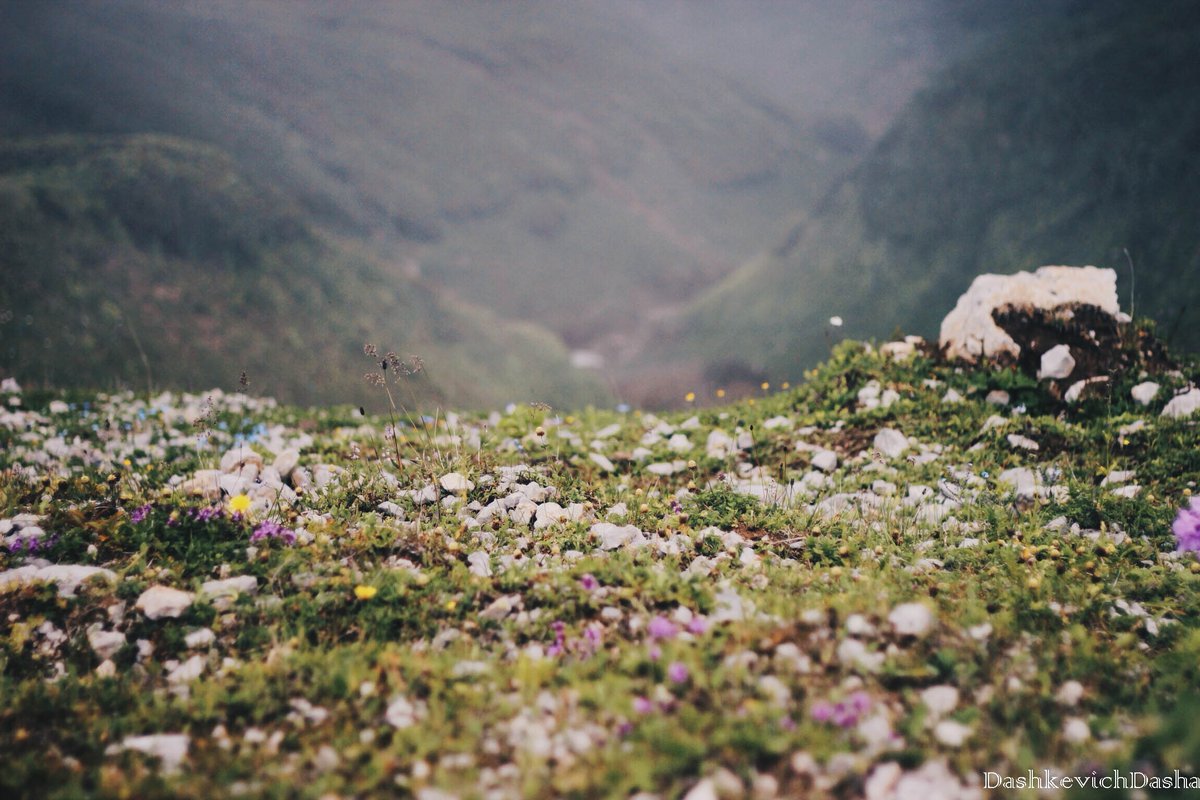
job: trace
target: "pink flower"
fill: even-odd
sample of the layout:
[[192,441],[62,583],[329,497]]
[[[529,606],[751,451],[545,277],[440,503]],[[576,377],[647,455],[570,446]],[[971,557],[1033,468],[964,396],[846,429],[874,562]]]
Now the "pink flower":
[[666,640],[674,638],[677,633],[677,628],[674,623],[662,616],[655,616],[649,623],[646,630],[649,637],[653,640]]
[[1180,510],[1172,526],[1172,530],[1176,539],[1178,552],[1184,552],[1188,551],[1200,553],[1200,497],[1193,497],[1190,501],[1189,506]]
[[704,617],[698,616],[694,616],[687,624],[686,628],[689,633],[697,636],[702,635],[707,632],[709,626],[707,621]]
[[667,669],[667,678],[674,683],[681,684],[686,682],[689,678],[690,673],[686,665],[679,661],[675,661],[670,664]]
[[594,591],[599,585],[599,581],[591,574],[589,573],[582,576],[579,580],[580,585],[587,591]]
[[814,721],[823,723],[831,721],[835,714],[836,710],[834,705],[827,701],[818,701],[811,706],[810,715]]
[[634,697],[633,704],[634,712],[641,714],[648,714],[654,712],[654,705],[652,701],[647,698],[642,696]]

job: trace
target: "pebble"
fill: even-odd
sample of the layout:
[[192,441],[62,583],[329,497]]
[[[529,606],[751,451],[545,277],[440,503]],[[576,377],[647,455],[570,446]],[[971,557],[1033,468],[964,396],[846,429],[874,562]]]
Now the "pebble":
[[1200,389],[1193,387],[1187,391],[1172,398],[1163,409],[1162,416],[1174,418],[1181,418],[1193,415],[1200,409]]
[[922,637],[929,633],[936,621],[934,614],[928,607],[922,603],[913,602],[897,605],[887,617],[896,635],[905,636]]

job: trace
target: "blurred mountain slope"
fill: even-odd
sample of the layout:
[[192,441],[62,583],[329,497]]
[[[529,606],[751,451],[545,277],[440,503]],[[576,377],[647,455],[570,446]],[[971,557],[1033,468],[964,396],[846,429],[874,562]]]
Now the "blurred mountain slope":
[[[936,337],[938,322],[979,272],[1007,273],[1048,264],[1093,264],[1118,269],[1123,306],[1161,322],[1160,332],[1179,348],[1200,348],[1196,310],[1200,292],[1200,4],[1178,1],[1147,3],[1097,2],[1067,4],[1035,26],[1019,26],[978,54],[945,71],[910,104],[862,163],[768,252],[750,262],[708,292],[664,333],[649,358],[703,365],[710,381],[793,378],[827,352],[830,336],[888,336],[897,328]],[[833,314],[844,316],[847,327],[834,332],[827,323]],[[1124,254],[1127,247],[1136,270],[1136,286]]]
[[429,371],[411,381],[417,400],[467,406],[534,400],[574,406],[605,395],[593,378],[571,367],[564,347],[550,334],[533,326],[499,320],[490,312],[448,300],[420,281],[404,276],[360,246],[314,228],[301,208],[282,194],[242,176],[231,158],[210,146],[164,136],[137,135],[105,137],[56,136],[27,140],[0,140],[0,362],[8,375],[57,386],[233,388],[245,369],[255,391],[306,403],[378,401],[378,391],[364,386],[360,376],[372,366],[360,352],[364,341],[424,357]]

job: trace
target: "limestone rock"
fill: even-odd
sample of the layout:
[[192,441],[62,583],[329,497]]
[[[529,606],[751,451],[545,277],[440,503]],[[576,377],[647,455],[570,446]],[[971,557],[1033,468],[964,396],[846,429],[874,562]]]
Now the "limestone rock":
[[909,446],[909,440],[900,432],[890,428],[884,428],[879,431],[875,437],[873,443],[874,448],[890,459],[898,458]]
[[1181,418],[1193,415],[1200,409],[1200,389],[1193,387],[1187,391],[1172,398],[1163,409],[1162,416]]
[[1140,405],[1145,406],[1152,402],[1155,397],[1158,393],[1160,388],[1159,384],[1151,381],[1147,381],[1138,384],[1131,389],[1131,398]]
[[1052,311],[1064,305],[1079,304],[1092,305],[1115,317],[1120,313],[1116,288],[1116,274],[1115,270],[1090,267],[1045,266],[1032,273],[1023,271],[1012,275],[985,274],[977,277],[942,323],[939,341],[949,357],[973,362],[981,357],[992,358],[1005,353],[1016,358],[1020,353],[1019,345],[993,320],[992,311],[1006,307],[1034,310]]
[[1040,367],[1037,376],[1038,380],[1049,379],[1060,379],[1067,378],[1075,368],[1076,362],[1068,345],[1064,344],[1059,344],[1044,352],[1041,357]]
[[148,619],[157,619],[165,617],[177,618],[192,604],[193,598],[192,593],[160,585],[155,585],[145,590],[139,597],[135,604],[136,608],[144,613]]

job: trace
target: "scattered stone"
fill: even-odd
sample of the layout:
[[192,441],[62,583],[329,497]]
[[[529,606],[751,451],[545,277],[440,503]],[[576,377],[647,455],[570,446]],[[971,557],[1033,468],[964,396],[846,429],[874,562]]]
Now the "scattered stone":
[[889,428],[884,428],[879,431],[874,438],[873,443],[874,448],[889,459],[895,459],[902,455],[908,448],[910,444],[908,439],[899,431]]
[[1042,354],[1040,365],[1037,375],[1037,380],[1052,379],[1056,380],[1067,378],[1075,368],[1076,362],[1068,345],[1060,344],[1051,348]]
[[140,736],[129,736],[124,739],[118,749],[133,750],[159,759],[164,773],[170,774],[178,772],[188,750],[190,739],[187,734],[153,734]]
[[208,628],[200,628],[185,635],[184,640],[186,646],[190,649],[197,649],[210,647],[215,642],[216,638],[214,632]]
[[1068,742],[1074,744],[1078,744],[1086,741],[1091,738],[1091,732],[1086,720],[1078,717],[1072,717],[1064,720],[1063,729],[1063,738]]
[[1131,389],[1131,396],[1134,401],[1143,406],[1149,405],[1157,395],[1160,389],[1160,384],[1151,381],[1147,381],[1138,384]]
[[439,480],[439,482],[443,490],[452,494],[457,494],[468,493],[475,488],[475,484],[460,473],[454,472],[442,476]]
[[135,604],[135,608],[141,611],[148,619],[158,619],[166,617],[175,618],[179,617],[193,602],[193,595],[188,592],[160,585],[156,585],[147,589],[140,595]]
[[1035,441],[1022,435],[1016,434],[1009,434],[1006,438],[1009,444],[1015,449],[1022,449],[1030,451],[1039,451],[1040,445]]
[[290,447],[279,452],[274,461],[272,466],[282,480],[288,480],[291,476],[291,474],[299,464],[300,454],[299,450]]
[[1109,382],[1108,376],[1095,376],[1075,382],[1071,385],[1063,395],[1063,400],[1068,403],[1074,403],[1079,401],[1089,387]]
[[814,468],[826,472],[831,472],[837,468],[838,464],[838,457],[835,452],[828,450],[821,450],[813,455],[811,463]]
[[[947,404],[956,404],[965,401],[961,394],[952,388],[947,390],[945,394],[941,397],[941,402]],[[899,769],[898,764],[896,769]]]
[[950,713],[957,707],[959,700],[959,692],[956,687],[949,685],[940,685],[923,689],[920,695],[923,703],[935,717],[940,717]]
[[895,633],[900,636],[911,636],[919,638],[925,636],[933,627],[936,621],[933,613],[925,604],[913,602],[902,604],[894,608],[888,617],[890,623]]
[[985,402],[992,405],[1004,407],[1010,404],[1010,394],[1006,391],[997,389],[989,392],[985,398]]
[[93,576],[100,576],[110,582],[116,581],[116,574],[107,569],[85,565],[26,565],[0,573],[0,592],[7,592],[37,582],[47,582],[57,584],[59,596],[68,597],[74,596],[80,585]]
[[591,529],[592,536],[599,540],[599,546],[601,550],[613,550],[635,544],[640,540],[644,540],[644,536],[640,529],[633,525],[620,526],[606,522],[600,522],[593,525]]
[[1083,697],[1085,691],[1083,686],[1080,682],[1073,680],[1069,680],[1060,687],[1055,696],[1056,701],[1060,704],[1067,707],[1073,707],[1077,705]]
[[1170,400],[1162,411],[1162,416],[1174,418],[1188,417],[1200,410],[1200,388],[1192,387],[1185,392],[1177,395]]
[[87,636],[90,645],[97,656],[103,660],[111,659],[126,643],[126,635],[116,631],[107,631],[94,625],[88,632]]
[[604,472],[609,473],[614,472],[616,468],[610,459],[600,453],[590,452],[588,458],[594,463]]
[[942,720],[935,725],[934,735],[938,742],[948,747],[956,748],[961,747],[973,732],[972,728],[954,720]]

